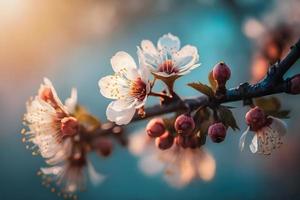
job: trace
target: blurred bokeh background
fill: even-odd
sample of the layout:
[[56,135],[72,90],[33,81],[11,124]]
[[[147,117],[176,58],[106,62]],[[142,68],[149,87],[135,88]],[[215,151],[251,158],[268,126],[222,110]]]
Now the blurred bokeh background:
[[[269,63],[281,57],[292,43],[300,36],[300,0],[272,0],[268,1],[252,0],[114,0],[107,1],[100,0],[0,0],[0,155],[0,200],[31,199],[61,199],[42,186],[36,171],[45,164],[40,157],[33,157],[21,142],[22,117],[25,110],[25,103],[29,97],[35,94],[44,76],[50,78],[63,99],[68,96],[71,87],[78,87],[79,102],[102,119],[105,119],[105,111],[108,101],[99,94],[97,83],[100,77],[111,73],[110,58],[116,51],[123,50],[135,55],[136,47],[142,39],[149,39],[155,42],[161,35],[169,32],[180,37],[182,44],[191,44],[197,46],[200,53],[201,67],[176,83],[176,87],[181,95],[186,96],[198,95],[195,91],[183,85],[191,81],[207,82],[207,74],[217,62],[223,60],[232,68],[232,77],[228,86],[235,86],[244,80],[257,81],[264,74]],[[98,171],[106,174],[108,178],[103,184],[96,186],[88,184],[87,191],[79,194],[79,199],[236,199],[300,199],[300,164],[299,147],[300,135],[299,130],[300,115],[299,96],[277,95],[282,100],[282,106],[292,111],[288,120],[289,132],[285,138],[283,147],[268,157],[253,155],[248,151],[240,152],[238,148],[239,132],[230,131],[225,142],[216,145],[208,141],[206,145],[216,161],[216,173],[213,179],[207,182],[195,181],[183,189],[175,189],[166,184],[159,175],[152,177],[147,177],[137,168],[137,158],[130,154],[126,148],[116,147],[112,155],[105,159],[90,155]],[[247,108],[241,108],[241,102],[230,104],[239,107],[233,111],[237,117],[241,130],[246,129],[242,119]],[[145,121],[128,126],[128,133],[133,132],[145,125]],[[299,62],[288,74],[300,73]]]

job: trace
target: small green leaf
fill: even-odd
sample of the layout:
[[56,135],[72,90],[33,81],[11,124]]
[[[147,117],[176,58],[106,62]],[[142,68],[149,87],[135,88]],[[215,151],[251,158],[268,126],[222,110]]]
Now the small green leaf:
[[285,119],[289,118],[290,111],[288,110],[279,110],[281,111],[269,112],[271,111],[267,112],[266,113],[266,114],[271,116],[283,119]]
[[270,110],[270,112],[279,111],[281,107],[281,104],[278,98],[274,97],[270,97],[268,98],[259,98],[255,99],[255,105],[259,107],[265,111],[265,112],[269,112]]
[[202,93],[210,97],[213,97],[214,96],[214,92],[212,88],[205,84],[200,83],[200,82],[197,83],[193,82],[195,83],[190,83],[187,85]]
[[234,130],[238,129],[239,131],[239,128],[237,124],[235,119],[231,110],[223,106],[219,106],[218,110],[218,114],[220,118],[221,121],[225,126],[230,127]]
[[214,80],[213,76],[213,72],[212,70],[209,74],[208,78],[209,80],[209,84],[210,82],[211,88],[214,90],[212,91],[216,91],[217,86],[217,82]]

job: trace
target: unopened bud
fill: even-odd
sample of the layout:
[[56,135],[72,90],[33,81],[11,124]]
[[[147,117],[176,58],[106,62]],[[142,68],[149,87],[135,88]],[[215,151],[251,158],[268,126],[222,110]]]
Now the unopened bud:
[[179,116],[178,116],[175,121],[174,127],[175,129],[180,135],[185,136],[192,134],[195,127],[195,123],[193,118],[189,115],[183,114]]
[[157,138],[156,138],[155,142],[157,147],[162,150],[164,150],[168,149],[172,146],[174,141],[174,137],[172,135],[169,131],[166,131],[163,135]]
[[246,113],[245,118],[247,125],[250,126],[251,130],[256,131],[260,129],[266,125],[268,121],[266,116],[263,110],[260,108],[256,106],[256,107],[251,109]]
[[223,123],[216,123],[212,125],[211,125],[208,130],[208,134],[213,142],[218,143],[219,143],[225,140],[227,128],[225,127]]
[[148,124],[147,125],[146,130],[147,134],[151,137],[158,137],[162,135],[163,133],[164,135],[165,130],[165,126],[163,120],[160,118],[155,118],[151,120],[150,120]]
[[101,155],[106,157],[110,155],[112,151],[113,147],[112,141],[110,139],[106,138],[101,138],[96,142],[96,146],[95,147],[97,152]]
[[213,69],[213,77],[216,81],[220,87],[225,87],[225,85],[227,81],[227,79],[228,81],[231,75],[231,71],[229,67],[223,62],[219,62],[221,63],[216,64]]

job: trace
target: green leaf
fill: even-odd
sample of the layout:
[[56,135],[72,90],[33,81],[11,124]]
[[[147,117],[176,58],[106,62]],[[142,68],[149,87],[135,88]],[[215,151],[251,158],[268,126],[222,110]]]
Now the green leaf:
[[271,97],[267,98],[259,98],[255,99],[255,105],[259,107],[265,111],[265,112],[269,112],[269,111],[273,112],[275,111],[279,111],[281,107],[281,104],[278,98],[274,97]]
[[205,84],[200,83],[200,82],[197,83],[193,82],[195,83],[190,83],[187,85],[202,93],[210,97],[213,97],[214,96],[214,92],[212,88]]
[[91,131],[96,129],[101,126],[101,124],[100,120],[96,117],[94,116],[86,110],[83,106],[77,105],[75,110],[74,117],[76,117],[78,121],[79,121],[81,125],[83,125],[86,129]]
[[288,110],[279,110],[281,111],[270,112],[266,112],[266,114],[271,116],[283,119],[285,119],[289,118],[290,111]]
[[230,127],[234,130],[238,129],[239,131],[239,127],[238,126],[231,110],[223,106],[219,106],[218,111],[218,116],[219,116],[221,121],[225,126]]
[[214,90],[212,91],[216,91],[217,86],[217,82],[214,80],[213,76],[213,72],[212,70],[209,74],[208,78],[209,80],[209,84],[210,82],[211,88]]

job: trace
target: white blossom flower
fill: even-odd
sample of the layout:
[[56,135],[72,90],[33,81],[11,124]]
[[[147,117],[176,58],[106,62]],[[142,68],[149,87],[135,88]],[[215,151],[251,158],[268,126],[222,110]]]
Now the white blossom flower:
[[[38,95],[28,102],[27,103],[27,112],[24,116],[24,123],[28,126],[29,130],[23,132],[25,136],[23,140],[25,142],[34,143],[32,148],[38,151],[33,153],[40,153],[42,157],[51,160],[62,148],[64,144],[64,137],[68,135],[68,133],[62,131],[62,121],[68,121],[72,120],[76,127],[77,122],[76,119],[72,118],[70,111],[75,109],[70,105],[63,105],[58,97],[54,88],[52,84],[49,80],[45,78],[44,80],[44,84],[41,85],[39,90]],[[74,103],[71,104],[76,104],[76,91],[77,90],[73,89],[72,96],[66,101]],[[76,130],[71,129],[70,134],[75,134]]]
[[128,124],[134,116],[136,109],[143,107],[146,101],[148,95],[150,91],[150,83],[148,78],[149,74],[148,69],[141,65],[139,69],[137,67],[135,62],[131,56],[125,52],[118,52],[112,57],[111,62],[112,67],[115,73],[114,75],[107,76],[100,79],[99,82],[100,91],[103,96],[114,100],[108,105],[106,113],[108,120],[112,121],[119,125]]
[[146,135],[143,131],[130,135],[129,142],[129,149],[131,153],[135,155],[140,157],[139,163],[139,167],[145,174],[150,176],[155,175],[161,172],[164,172],[164,178],[169,185],[176,188],[181,188],[189,184],[194,180],[200,179],[205,181],[209,181],[214,177],[216,166],[215,160],[211,154],[203,148],[199,148],[193,149],[189,148],[185,149],[180,146],[176,144],[169,149],[162,151],[158,149],[155,145],[153,140]]
[[[84,145],[81,141],[79,131],[79,123],[75,117],[72,116],[75,115],[77,100],[77,90],[72,88],[71,97],[66,100],[64,105],[60,100],[51,82],[45,78],[44,83],[40,87],[38,95],[27,103],[27,111],[24,117],[25,126],[26,124],[30,130],[27,131],[23,130],[24,137],[23,141],[34,144],[31,148],[35,150],[34,154],[40,153],[42,157],[46,159],[47,167],[42,167],[40,172],[43,178],[43,182],[46,186],[55,183],[61,187],[63,193],[70,195],[75,192],[84,188],[85,180],[85,167],[93,183],[99,183],[104,180],[104,176],[96,172],[91,164],[87,159],[87,153]],[[55,186],[50,190],[55,190]]]
[[147,40],[143,40],[141,43],[141,47],[138,47],[138,54],[140,61],[150,68],[150,71],[158,77],[164,78],[177,76],[178,77],[186,74],[201,65],[198,63],[199,59],[198,51],[196,47],[189,45],[184,46],[180,50],[180,42],[179,38],[169,33],[164,35],[158,40],[157,46],[156,48],[151,41]]
[[246,116],[246,120],[248,125],[249,125],[246,131],[242,135],[240,139],[239,146],[241,150],[243,150],[247,134],[252,130],[255,134],[249,147],[252,153],[256,153],[268,155],[275,149],[279,148],[282,144],[282,137],[286,134],[287,130],[287,126],[285,122],[277,118],[270,116],[265,116],[261,109],[255,107],[248,112]]

